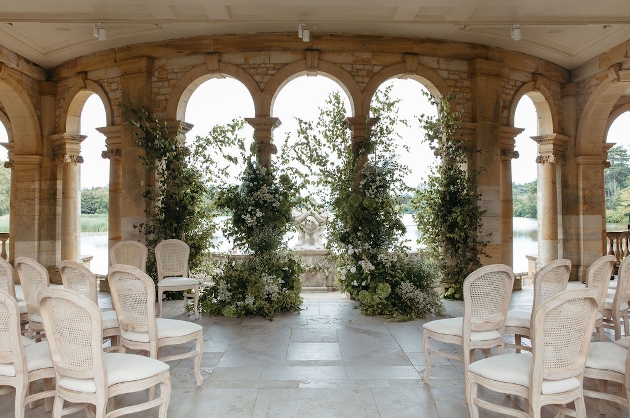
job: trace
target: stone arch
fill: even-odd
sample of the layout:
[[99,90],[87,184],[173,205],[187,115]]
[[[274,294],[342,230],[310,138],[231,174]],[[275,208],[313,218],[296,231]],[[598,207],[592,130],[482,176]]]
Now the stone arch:
[[177,120],[184,121],[187,105],[190,98],[199,85],[213,78],[221,78],[228,76],[240,81],[247,89],[250,93],[254,102],[255,108],[257,108],[260,101],[261,92],[258,84],[248,72],[233,64],[218,61],[218,65],[216,70],[211,70],[209,65],[200,65],[187,72],[175,85],[172,90],[168,100],[165,116],[166,120]]
[[616,108],[610,113],[606,126],[604,133],[604,139],[606,140],[609,131],[611,126],[617,118],[626,112],[630,112],[630,102],[622,105]]
[[6,130],[8,139],[8,142],[11,143],[13,142],[13,137],[11,124],[10,120],[6,114],[2,111],[0,109],[0,124],[2,124]]
[[270,116],[276,98],[280,91],[287,83],[296,78],[310,72],[316,71],[318,75],[324,76],[336,82],[344,91],[349,96],[351,108],[350,111],[351,115],[356,115],[357,109],[357,105],[360,105],[362,94],[359,86],[350,73],[335,64],[325,61],[319,61],[316,69],[311,69],[307,68],[307,60],[298,60],[284,67],[274,74],[265,87],[263,94],[262,107],[256,107],[257,116]]
[[508,118],[508,126],[514,127],[516,109],[521,99],[525,96],[529,97],[532,101],[535,107],[537,115],[538,123],[537,135],[545,135],[559,132],[557,113],[553,104],[551,93],[544,85],[537,86],[534,80],[523,85],[515,94],[511,103]]
[[601,156],[602,148],[610,124],[614,106],[623,93],[630,89],[630,82],[626,81],[620,81],[620,73],[625,73],[624,79],[627,79],[630,74],[630,70],[623,70],[614,75],[603,80],[590,96],[580,116],[576,138],[576,152],[577,156],[591,155],[594,156]]
[[24,90],[20,82],[15,79],[12,75],[12,71],[8,69],[5,65],[0,64],[0,101],[4,107],[7,117],[10,122],[11,131],[9,138],[13,145],[13,152],[16,154],[42,154],[42,148],[41,131],[39,123],[39,118],[30,100],[29,96]]
[[376,91],[383,83],[392,78],[400,76],[414,79],[422,84],[435,97],[440,97],[447,93],[449,89],[444,80],[433,70],[421,64],[417,64],[415,71],[409,72],[406,67],[406,63],[400,63],[391,65],[382,69],[370,79],[364,90],[362,108],[365,113],[369,111],[372,98]]
[[92,94],[96,94],[104,105],[106,118],[106,126],[111,126],[113,122],[113,109],[106,91],[95,81],[78,77],[78,81],[66,96],[62,113],[60,130],[64,133],[70,133],[79,134],[81,130],[81,114],[85,103]]

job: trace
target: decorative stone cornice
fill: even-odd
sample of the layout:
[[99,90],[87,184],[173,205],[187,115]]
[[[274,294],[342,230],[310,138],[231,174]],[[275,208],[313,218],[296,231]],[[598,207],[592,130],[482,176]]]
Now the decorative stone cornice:
[[19,155],[15,155],[9,156],[9,161],[5,163],[5,167],[10,168],[17,170],[31,170],[41,166],[43,159],[43,157],[39,155]]
[[271,117],[255,117],[253,118],[245,118],[245,121],[249,123],[255,130],[254,134],[256,134],[256,130],[272,130],[280,126],[281,122],[279,118]]

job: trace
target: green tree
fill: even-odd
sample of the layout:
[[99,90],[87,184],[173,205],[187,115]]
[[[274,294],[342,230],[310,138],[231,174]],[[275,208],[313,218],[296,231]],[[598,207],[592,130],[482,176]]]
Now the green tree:
[[604,178],[606,198],[606,209],[615,209],[618,204],[617,198],[619,191],[628,185],[628,179],[630,176],[630,156],[626,148],[622,146],[614,146],[608,150],[608,160],[610,163],[610,167],[604,170]]
[[537,216],[537,180],[522,185],[518,184],[513,184],[513,216],[517,217],[536,218]]
[[89,189],[85,188],[81,190],[81,214],[108,214],[109,191],[108,187],[94,187]]
[[3,166],[5,165],[1,163],[0,170],[0,216],[9,214],[10,208],[10,199],[11,177],[11,169]]
[[462,287],[464,279],[472,272],[481,266],[480,257],[485,254],[485,247],[487,243],[480,238],[479,233],[482,227],[482,216],[484,212],[479,206],[480,194],[477,190],[476,177],[478,173],[475,169],[463,169],[467,160],[467,152],[462,142],[454,137],[460,122],[460,113],[451,110],[451,95],[446,95],[439,100],[429,96],[431,103],[437,106],[438,111],[437,118],[421,116],[420,121],[425,130],[425,140],[440,160],[429,175],[423,188],[418,189],[413,202],[417,212],[415,217],[421,236],[420,241],[426,245],[432,257],[436,260],[441,277],[446,286],[445,298],[463,299]]

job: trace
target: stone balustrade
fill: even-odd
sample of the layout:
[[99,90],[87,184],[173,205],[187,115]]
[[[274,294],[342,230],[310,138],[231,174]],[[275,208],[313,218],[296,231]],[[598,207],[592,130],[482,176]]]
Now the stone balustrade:
[[629,235],[628,231],[607,231],[606,236],[606,255],[614,255],[616,258],[615,269],[615,273],[620,263],[624,258],[630,254],[629,245]]

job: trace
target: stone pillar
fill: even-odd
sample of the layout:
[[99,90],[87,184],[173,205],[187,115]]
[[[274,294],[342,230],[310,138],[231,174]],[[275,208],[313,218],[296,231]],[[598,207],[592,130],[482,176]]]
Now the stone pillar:
[[80,170],[78,164],[83,163],[83,157],[80,156],[80,144],[86,137],[85,135],[69,134],[65,133],[52,136],[55,156],[55,163],[62,168],[62,191],[61,214],[61,260],[79,261],[80,252]]
[[102,158],[110,160],[109,179],[108,225],[108,249],[112,247],[114,244],[122,239],[122,233],[121,220],[122,214],[121,205],[122,183],[122,170],[121,157],[122,153],[121,149],[122,145],[122,125],[98,128],[96,129],[105,136],[106,151],[101,154]]
[[482,169],[477,176],[478,191],[481,195],[480,208],[486,212],[482,215],[483,226],[480,238],[488,243],[486,247],[486,252],[491,258],[482,258],[482,263],[504,263],[503,256],[501,226],[501,175],[501,160],[500,156],[501,144],[501,107],[503,88],[503,80],[508,78],[508,70],[503,63],[481,59],[474,59],[469,62],[468,72],[471,79],[471,90],[472,120],[475,124],[474,135],[474,150],[483,150],[473,154],[469,160],[477,170]]
[[254,138],[256,142],[258,162],[263,165],[269,165],[271,161],[271,155],[277,153],[277,149],[273,142],[273,130],[281,125],[279,118],[271,117],[257,117],[253,118],[244,118],[254,129]]
[[541,165],[541,177],[539,181],[539,195],[541,199],[540,210],[538,217],[540,224],[540,228],[538,240],[539,253],[538,258],[540,267],[559,258],[559,228],[561,215],[559,209],[559,195],[561,187],[559,167],[564,163],[565,137],[555,134],[531,137],[538,143],[538,156],[536,162]]
[[[132,131],[123,122],[123,128],[121,138],[121,150],[120,161],[122,174],[121,179],[120,205],[121,239],[126,240],[143,240],[144,236],[133,226],[146,222],[146,218],[144,193],[147,186],[152,180],[153,176],[147,173],[145,167],[141,163],[140,156],[144,153],[136,144],[136,139]],[[147,56],[128,60],[118,61],[117,65],[121,73],[121,104],[136,109],[144,108],[151,110],[152,106],[151,97],[151,78],[153,74],[153,60]]]
[[[372,126],[378,122],[378,118],[369,118],[364,115],[362,116],[350,117],[346,118],[351,130],[352,136],[352,148],[355,158],[359,160],[357,166],[362,167],[367,163],[368,157],[368,153],[360,153],[360,150],[364,147],[366,142],[369,138],[369,131]],[[359,174],[356,179],[356,182],[360,182],[363,178],[363,174]]]
[[562,167],[562,226],[561,253],[560,257],[571,260],[572,266],[570,280],[581,280],[582,262],[580,252],[581,243],[580,208],[578,181],[578,167],[575,163],[577,154],[576,144],[578,87],[575,83],[562,84],[562,131],[567,137],[567,145],[565,153],[566,164]]
[[513,192],[512,187],[511,160],[519,157],[519,153],[514,150],[515,141],[515,137],[523,131],[523,129],[503,126],[501,129],[500,180],[500,206],[502,263],[513,266]]

